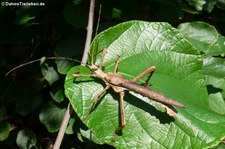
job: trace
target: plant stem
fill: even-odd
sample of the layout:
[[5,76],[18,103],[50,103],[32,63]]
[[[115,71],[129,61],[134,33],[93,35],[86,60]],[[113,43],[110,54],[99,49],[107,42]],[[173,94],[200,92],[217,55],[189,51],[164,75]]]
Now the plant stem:
[[[89,16],[88,20],[87,33],[85,45],[84,51],[82,59],[81,65],[85,65],[87,62],[88,56],[90,45],[92,38],[93,26],[94,16],[95,0],[90,0]],[[53,149],[59,149],[65,133],[71,114],[72,110],[70,102],[67,107],[67,110],[65,114],[58,134],[56,140],[54,144]]]
[[93,26],[94,16],[95,0],[91,0],[90,3],[89,16],[87,29],[87,33],[85,45],[84,51],[82,59],[82,64],[80,65],[83,65],[87,63],[89,50],[91,41],[92,39]]
[[59,148],[61,145],[61,143],[63,139],[68,123],[70,118],[70,116],[72,112],[71,104],[69,103],[67,107],[66,114],[65,112],[64,118],[62,122],[61,126],[56,139],[55,142],[54,147],[53,145],[53,149],[59,149]]

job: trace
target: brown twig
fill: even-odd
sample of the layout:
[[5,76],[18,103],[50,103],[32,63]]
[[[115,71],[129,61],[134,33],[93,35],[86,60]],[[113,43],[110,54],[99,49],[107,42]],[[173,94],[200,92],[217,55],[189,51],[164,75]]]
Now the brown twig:
[[67,107],[67,109],[62,122],[61,126],[54,144],[53,149],[59,149],[61,145],[66,129],[70,118],[70,116],[72,112],[71,104],[69,103]]
[[[94,16],[95,0],[90,0],[89,16],[88,20],[87,33],[85,45],[84,51],[81,63],[81,65],[85,65],[87,62],[88,56],[90,45],[92,38],[93,26]],[[67,126],[71,115],[71,112],[66,112],[58,134],[54,145],[53,148],[54,149],[59,149],[61,145],[61,143],[63,139],[65,132]],[[67,109],[67,111],[72,111],[69,109],[73,109],[71,107],[71,105],[69,102]]]
[[87,63],[88,56],[90,45],[92,38],[93,26],[94,16],[95,0],[91,0],[90,3],[89,16],[87,29],[87,33],[85,45],[84,51],[82,59],[82,65],[84,65],[84,63]]

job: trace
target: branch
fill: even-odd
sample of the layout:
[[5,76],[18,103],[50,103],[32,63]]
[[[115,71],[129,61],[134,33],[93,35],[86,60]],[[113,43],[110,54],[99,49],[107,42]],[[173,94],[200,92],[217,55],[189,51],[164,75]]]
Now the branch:
[[[93,24],[94,18],[94,14],[95,0],[90,0],[89,16],[88,20],[87,33],[85,45],[84,51],[82,59],[81,65],[85,65],[87,63],[89,50],[91,41],[92,40]],[[59,149],[61,145],[61,143],[63,139],[65,132],[67,126],[71,115],[71,112],[66,112],[58,134],[54,145],[53,148],[54,149]],[[71,105],[69,102],[67,109],[67,111],[72,111],[69,109],[73,109],[71,107]]]
[[61,126],[56,139],[55,142],[54,147],[53,145],[53,149],[59,149],[61,145],[61,143],[63,139],[68,123],[70,118],[70,116],[72,112],[71,104],[69,103],[67,107],[66,114],[65,112],[64,118],[62,122]]
[[94,18],[94,14],[95,0],[90,0],[90,3],[89,16],[87,30],[87,34],[86,39],[84,51],[82,59],[82,63],[84,63],[80,65],[83,65],[85,63],[87,63],[89,50],[91,41],[92,40],[93,24]]

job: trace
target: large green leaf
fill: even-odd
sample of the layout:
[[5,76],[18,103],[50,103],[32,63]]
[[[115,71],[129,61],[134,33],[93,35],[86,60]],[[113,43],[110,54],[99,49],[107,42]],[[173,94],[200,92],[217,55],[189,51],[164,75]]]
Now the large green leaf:
[[183,33],[185,36],[196,48],[207,56],[216,56],[222,54],[224,55],[225,53],[225,47],[224,43],[225,41],[225,37],[221,36],[217,31],[216,28],[204,22],[190,22],[186,23],[183,23],[178,26],[179,31]]
[[[120,62],[118,72],[128,79],[132,79],[150,66],[155,65],[157,68],[151,79],[151,89],[161,92],[170,97],[186,105],[186,108],[176,108],[178,112],[174,117],[168,116],[160,104],[139,95],[127,90],[124,98],[125,102],[126,125],[121,134],[115,135],[114,132],[120,123],[118,102],[119,95],[112,90],[108,90],[96,106],[93,111],[84,122],[93,133],[101,140],[118,148],[204,148],[217,145],[225,136],[225,120],[224,116],[211,110],[208,104],[208,97],[204,79],[201,71],[203,62],[201,56],[197,50],[183,37],[183,35],[166,23],[153,23],[138,21],[132,21],[123,23],[109,29],[99,34],[92,43],[91,49],[94,49],[94,53],[100,52],[103,48],[108,48],[104,63],[105,72],[113,71],[115,61],[120,55]],[[72,74],[78,71],[83,74],[87,74],[91,72],[85,67],[73,67],[67,75],[65,85],[65,92],[78,116],[82,119],[89,110],[92,103],[95,97],[105,86],[103,81],[87,77],[79,78],[73,78]],[[101,54],[97,54],[95,58],[95,64],[99,64],[101,59]],[[144,78],[137,83],[142,83],[147,79]]]
[[[193,45],[200,51],[204,54],[203,67],[202,69],[206,79],[206,83],[208,87],[209,97],[209,106],[212,110],[221,114],[224,114],[224,107],[225,103],[224,100],[225,94],[224,89],[224,85],[220,85],[225,83],[225,81],[224,77],[225,77],[225,61],[223,58],[219,58],[225,54],[225,47],[224,43],[225,41],[225,37],[221,35],[216,31],[215,27],[212,26],[203,22],[193,22],[191,23],[184,23],[178,26],[178,28]],[[217,57],[212,57],[215,56]]]

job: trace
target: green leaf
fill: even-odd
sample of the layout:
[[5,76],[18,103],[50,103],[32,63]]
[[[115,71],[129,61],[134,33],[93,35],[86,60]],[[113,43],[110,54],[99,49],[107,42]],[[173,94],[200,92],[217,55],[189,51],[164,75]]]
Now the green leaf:
[[120,12],[122,11],[116,8],[113,8],[112,13],[112,18],[120,18],[122,12]]
[[49,132],[55,132],[59,130],[61,123],[63,119],[64,115],[66,111],[66,109],[64,108],[60,108],[56,106],[53,102],[50,102],[44,106],[39,116],[40,121],[46,126]]
[[75,119],[74,118],[70,118],[66,131],[66,134],[73,134],[74,133],[74,129],[73,128],[75,125]]
[[209,105],[211,108],[212,109],[216,112],[220,113],[221,115],[225,115],[225,103],[223,98],[221,94],[222,93],[217,93],[213,94],[210,94],[209,97]]
[[36,144],[36,135],[31,131],[27,129],[22,129],[24,130],[20,130],[17,135],[16,142],[20,149],[29,149],[35,146]]
[[187,4],[183,1],[179,1],[179,4],[182,10],[191,14],[199,14],[199,12],[189,7],[191,6]]
[[67,74],[68,71],[74,66],[73,62],[72,62],[68,60],[58,60],[54,61],[56,62],[58,72],[61,74]]
[[0,141],[3,141],[8,138],[10,131],[10,124],[7,122],[2,122],[1,120],[0,127]]
[[208,48],[212,43],[216,42],[217,37],[216,30],[215,28],[211,27],[205,23],[203,22],[194,22],[192,23],[183,23],[178,26],[179,31],[183,33],[191,43],[201,51],[205,50],[206,52]]
[[183,23],[178,26],[178,30],[183,33],[188,40],[200,51],[204,53],[206,55],[216,56],[225,53],[225,48],[224,41],[225,43],[225,38],[218,33],[214,27],[206,23],[202,22],[193,22],[191,23]]
[[207,0],[205,6],[204,4],[204,9],[209,13],[212,11],[217,2],[217,0]]
[[[220,111],[223,111],[224,108],[223,104],[224,106],[225,92],[225,78],[217,78],[213,76],[207,75],[205,77],[206,79],[207,87],[209,94],[214,94],[212,95],[211,96],[211,101],[208,103],[210,103],[210,107],[213,107],[211,106],[212,104],[218,106],[211,109],[213,110],[220,109]],[[222,94],[222,100],[221,98],[220,94],[221,96]],[[212,98],[215,97],[215,99]],[[215,101],[215,103],[212,102]],[[217,103],[220,102],[219,104]]]
[[224,56],[225,54],[225,43],[224,45],[225,41],[225,37],[219,34],[216,42],[211,46],[210,47],[208,51],[207,50],[207,55],[218,56]]
[[203,5],[207,2],[204,0],[188,0],[189,4],[194,6],[196,10],[201,11],[203,7]]
[[62,81],[58,81],[52,84],[50,94],[51,96],[54,100],[55,101],[59,103],[63,101],[65,97],[64,94],[64,90],[62,86]]
[[225,143],[221,142],[218,146],[211,148],[214,149],[225,149]]
[[73,3],[76,5],[81,4],[82,0],[73,0]]
[[39,7],[33,7],[27,6],[29,7],[22,7],[16,11],[16,16],[14,22],[15,24],[20,25],[27,23],[31,20],[35,19],[36,16],[40,13],[43,8]]
[[[95,56],[95,64],[100,65],[102,55],[100,51],[105,48],[108,49],[105,57],[103,66],[105,72],[112,72],[114,69],[115,61],[120,55],[120,62],[118,72],[128,79],[132,79],[151,66],[156,65],[156,70],[151,79],[151,89],[158,91],[173,99],[185,104],[187,108],[180,108],[176,107],[178,113],[173,117],[168,116],[160,104],[139,95],[129,90],[125,92],[124,103],[126,119],[126,125],[123,129],[121,134],[115,135],[114,132],[118,128],[120,123],[119,112],[119,95],[112,90],[108,90],[84,122],[88,127],[100,140],[117,148],[179,148],[183,147],[196,148],[206,148],[217,145],[225,136],[225,120],[224,116],[214,112],[210,108],[208,104],[208,97],[202,70],[203,59],[195,47],[190,44],[179,31],[170,26],[168,23],[152,23],[140,21],[131,21],[120,24],[105,31],[99,34],[93,41],[90,49],[94,49],[96,53],[100,53]],[[77,78],[73,78],[73,74],[78,71],[78,67],[73,67],[67,75],[65,85],[65,93],[78,116],[83,119],[86,114],[89,110],[93,101],[96,96],[105,86],[104,82],[99,79],[95,79],[86,77]],[[91,73],[83,69],[79,74],[86,74]],[[145,82],[146,77],[137,82],[140,84]]]
[[95,134],[94,134],[89,130],[84,130],[80,129],[81,135],[86,138],[89,139],[90,139],[97,144],[104,144],[104,142],[103,142],[96,137]]
[[[225,76],[225,68],[224,66],[225,62],[223,58],[215,57],[211,56],[224,55],[225,52],[224,37],[219,34],[214,27],[202,22],[195,22],[193,23],[188,23],[182,24],[178,27],[181,32],[184,33],[188,40],[199,49],[199,51],[203,52],[205,56],[203,64],[203,72],[206,76],[205,75],[206,78],[210,95],[209,96],[209,106],[212,110],[221,114],[224,114],[224,107],[223,109],[224,102],[223,98],[224,93],[223,88],[219,88],[221,87],[218,85],[225,81],[221,81]],[[220,79],[220,83],[215,80],[219,80]]]
[[32,17],[27,14],[28,15],[24,15],[21,19],[20,17],[20,20],[17,21],[17,24],[20,25],[25,23],[29,21],[30,20],[34,19],[36,17]]
[[205,76],[207,84],[213,85],[213,86],[217,88],[222,88],[220,89],[225,90],[225,78],[218,78],[208,75]]
[[217,78],[224,78],[225,76],[225,59],[223,58],[212,57],[208,57],[204,59],[203,67],[204,65],[203,70],[204,74],[216,77]]
[[217,5],[220,9],[225,10],[225,0],[218,0]]
[[45,80],[47,80],[50,85],[59,79],[59,76],[57,72],[53,66],[50,66],[46,63],[45,62],[41,68],[42,75],[44,76]]

